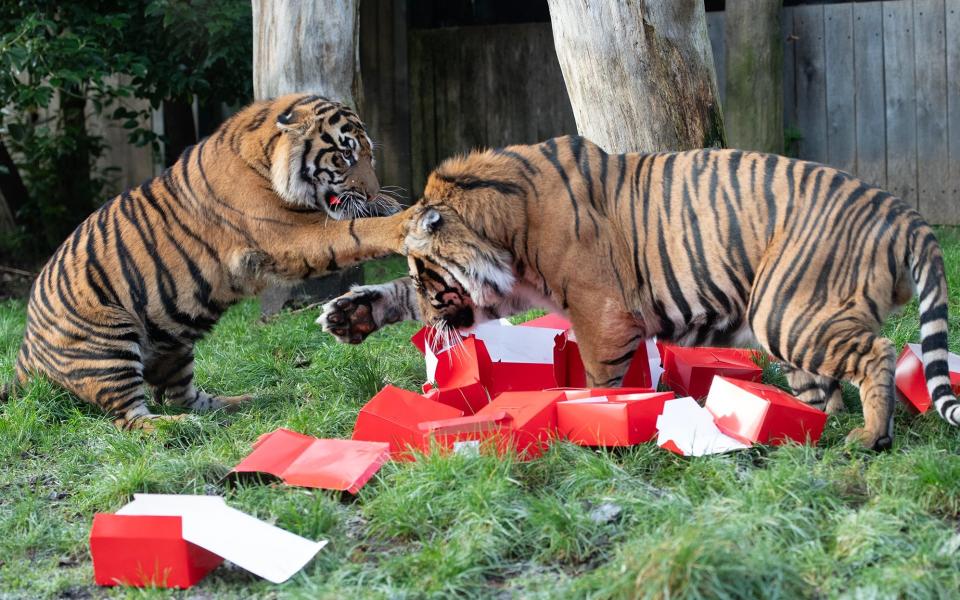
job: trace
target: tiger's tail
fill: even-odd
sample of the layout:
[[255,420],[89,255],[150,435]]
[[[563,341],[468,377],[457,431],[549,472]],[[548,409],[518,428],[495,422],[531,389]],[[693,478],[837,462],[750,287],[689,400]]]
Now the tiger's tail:
[[948,292],[942,251],[931,228],[916,214],[909,225],[907,245],[907,263],[916,286],[919,306],[922,359],[927,388],[934,405],[941,416],[952,425],[960,427],[960,405],[951,387],[948,357]]

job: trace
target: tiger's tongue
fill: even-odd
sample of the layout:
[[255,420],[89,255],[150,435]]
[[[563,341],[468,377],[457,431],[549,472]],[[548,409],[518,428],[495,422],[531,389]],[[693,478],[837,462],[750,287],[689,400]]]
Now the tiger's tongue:
[[331,206],[338,206],[341,202],[340,197],[332,193],[330,193],[327,197],[328,204]]

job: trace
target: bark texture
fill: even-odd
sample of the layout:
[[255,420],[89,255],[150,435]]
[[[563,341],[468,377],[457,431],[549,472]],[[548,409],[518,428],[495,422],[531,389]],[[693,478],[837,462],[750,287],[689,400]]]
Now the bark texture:
[[723,124],[703,2],[699,0],[642,0],[629,2],[616,0],[548,0],[556,49],[580,133],[610,152],[675,150],[724,145]]

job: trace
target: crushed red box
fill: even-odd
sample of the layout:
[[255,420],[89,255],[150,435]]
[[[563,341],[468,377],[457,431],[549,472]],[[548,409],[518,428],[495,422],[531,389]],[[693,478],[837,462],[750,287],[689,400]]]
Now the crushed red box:
[[421,424],[422,430],[431,435],[445,447],[454,448],[457,443],[463,445],[467,443],[479,444],[494,439],[498,453],[502,454],[512,449],[523,459],[530,459],[539,456],[548,447],[549,441],[557,436],[557,416],[556,403],[564,398],[563,391],[524,391],[503,393],[471,418],[440,420]]
[[757,351],[731,348],[683,347],[663,344],[662,348],[663,354],[664,382],[679,395],[700,399],[707,395],[715,375],[749,381],[761,381],[762,370],[753,359],[758,355]]
[[424,391],[437,401],[450,404],[469,414],[475,413],[492,398],[506,391],[535,391],[554,386],[553,351],[554,339],[559,330],[535,326],[527,327],[512,326],[506,321],[495,321],[482,324],[461,333],[462,339],[448,347],[439,347],[431,328],[423,328],[414,335],[411,341],[425,356],[428,382],[432,385]]
[[345,490],[355,494],[390,457],[390,445],[385,442],[333,439],[320,439],[281,428],[273,432],[261,436],[253,445],[254,450],[233,469],[231,473],[266,473],[279,478],[288,485],[336,490]]
[[603,396],[584,397],[557,402],[558,431],[560,435],[579,445],[588,446],[631,446],[649,441],[657,434],[656,422],[663,410],[664,401],[675,398],[673,392],[649,392]]
[[760,383],[715,376],[704,406],[712,414],[718,427],[724,433],[743,442],[777,445],[789,440],[804,443],[816,444],[821,435],[828,416],[776,387]]
[[411,448],[425,451],[429,451],[429,438],[419,428],[419,423],[458,417],[463,415],[463,411],[403,389],[388,385],[370,400],[359,412],[352,436],[354,440],[381,442],[388,442],[392,459],[412,460]]
[[142,587],[189,588],[201,580],[211,571],[223,562],[223,558],[184,539],[182,532],[182,518],[178,516],[149,516],[96,513],[89,538],[96,584],[106,586],[122,585]]
[[[896,362],[895,381],[898,395],[901,399],[920,413],[928,411],[933,404],[927,387],[922,360],[922,350],[920,344],[907,344]],[[948,363],[950,382],[955,395],[960,393],[960,356],[950,353],[948,359]]]

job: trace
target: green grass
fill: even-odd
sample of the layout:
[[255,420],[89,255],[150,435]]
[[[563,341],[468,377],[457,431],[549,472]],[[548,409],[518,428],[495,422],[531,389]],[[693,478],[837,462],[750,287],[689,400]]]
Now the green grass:
[[[46,382],[36,381],[0,408],[0,598],[84,597],[365,598],[529,597],[664,598],[948,598],[960,591],[960,433],[932,414],[916,418],[897,408],[897,441],[892,451],[878,455],[844,447],[844,434],[861,421],[855,391],[846,390],[849,413],[829,422],[819,447],[757,448],[724,456],[684,459],[649,444],[610,453],[556,443],[542,459],[524,464],[492,457],[430,456],[418,463],[387,464],[357,496],[258,484],[227,487],[220,481],[260,434],[282,426],[321,437],[348,437],[359,407],[387,382],[416,391],[423,375],[422,359],[407,340],[417,327],[408,323],[379,333],[359,347],[337,345],[313,325],[313,313],[288,313],[266,325],[258,322],[258,305],[250,301],[233,308],[198,349],[197,380],[204,389],[225,393],[255,392],[259,398],[235,414],[197,416],[152,434],[119,432],[102,414]],[[114,512],[136,492],[221,494],[236,507],[309,538],[332,540],[313,562],[284,586],[271,585],[235,568],[220,567],[190,592],[95,588],[86,540],[94,512]],[[24,319],[23,302],[0,302],[0,381],[9,378]],[[960,351],[960,231],[940,230],[952,288],[950,346]],[[898,345],[917,338],[918,321],[915,302],[884,329]],[[395,260],[368,270],[383,279],[403,266]]]

